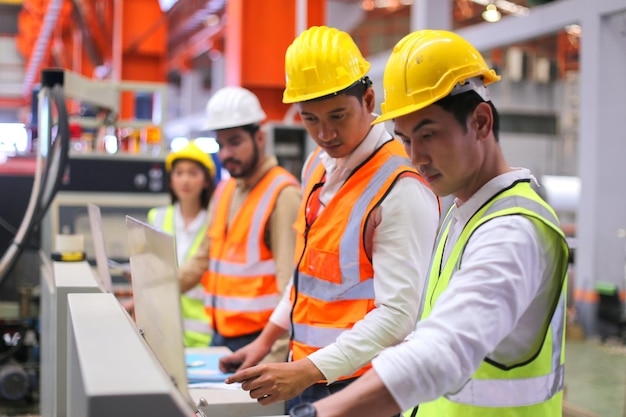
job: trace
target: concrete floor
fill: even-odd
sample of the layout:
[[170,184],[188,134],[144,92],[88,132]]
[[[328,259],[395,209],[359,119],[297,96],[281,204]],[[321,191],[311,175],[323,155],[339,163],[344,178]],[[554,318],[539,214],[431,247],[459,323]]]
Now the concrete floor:
[[625,417],[626,369],[626,346],[613,340],[602,343],[594,339],[588,339],[582,342],[574,342],[570,341],[566,342],[565,393],[565,400],[577,408],[588,411],[600,417]]

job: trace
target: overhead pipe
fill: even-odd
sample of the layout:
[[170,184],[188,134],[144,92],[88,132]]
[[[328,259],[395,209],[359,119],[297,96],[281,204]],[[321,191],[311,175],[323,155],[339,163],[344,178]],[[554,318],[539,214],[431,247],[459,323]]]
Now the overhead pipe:
[[90,59],[94,66],[98,66],[104,64],[106,60],[111,58],[111,37],[102,26],[91,4],[91,1],[77,0],[72,0],[73,8],[81,31],[83,35],[84,46]]
[[178,69],[181,70],[185,69],[186,62],[204,53],[208,53],[210,50],[215,49],[216,40],[224,35],[224,26],[223,19],[218,25],[204,28],[196,33],[183,43],[178,45],[168,56],[168,70]]
[[308,17],[307,10],[308,4],[308,0],[296,0],[296,9],[295,32],[295,37],[299,36],[303,32],[307,29],[307,23]]
[[205,0],[195,1],[195,4],[189,0],[185,2],[179,2],[174,5],[167,14],[167,18],[169,23],[169,47],[174,46],[186,38],[192,33],[203,27],[208,16],[216,14],[219,15],[223,14],[227,0]]
[[29,97],[32,91],[33,86],[44,57],[53,30],[58,20],[61,9],[63,4],[63,0],[50,0],[34,47],[31,53],[24,78],[24,82],[22,92],[22,97]]
[[112,56],[111,81],[121,81],[122,75],[123,40],[123,0],[113,0],[114,11],[113,12],[112,45]]

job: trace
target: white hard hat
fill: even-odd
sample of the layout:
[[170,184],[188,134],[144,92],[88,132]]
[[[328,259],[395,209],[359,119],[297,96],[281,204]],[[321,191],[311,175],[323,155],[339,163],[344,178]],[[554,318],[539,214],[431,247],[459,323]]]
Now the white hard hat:
[[262,109],[258,98],[250,91],[241,87],[223,87],[213,94],[207,103],[206,109],[207,122],[204,129],[211,130],[218,130],[243,126],[260,122],[266,119],[266,114]]

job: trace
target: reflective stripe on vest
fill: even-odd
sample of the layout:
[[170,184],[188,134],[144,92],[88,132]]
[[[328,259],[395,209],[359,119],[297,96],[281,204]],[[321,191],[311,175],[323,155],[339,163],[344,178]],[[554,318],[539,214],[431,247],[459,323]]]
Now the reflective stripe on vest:
[[[544,376],[531,378],[508,380],[480,380],[472,379],[462,389],[459,393],[445,396],[452,402],[485,407],[520,407],[543,402],[548,400],[563,389],[564,372],[564,365],[559,365],[551,374]],[[514,397],[510,394],[514,392]]]
[[183,321],[185,330],[200,333],[207,334],[211,334],[212,330],[209,325],[207,321],[197,320],[191,319],[186,317]]
[[224,296],[216,297],[208,293],[205,297],[205,304],[213,306],[220,309],[232,311],[247,312],[258,312],[273,309],[277,304],[280,298],[278,294],[267,295],[254,297],[254,299],[243,297],[232,297]]
[[204,301],[205,294],[204,293],[204,287],[201,285],[197,285],[185,292],[184,295],[187,297],[195,300]]
[[[547,238],[557,239],[561,242],[563,253],[562,263],[555,273],[554,279],[558,279],[561,284],[561,290],[554,302],[554,307],[546,335],[542,343],[537,346],[538,350],[529,357],[529,362],[512,368],[517,370],[515,378],[504,368],[500,369],[486,361],[481,366],[469,382],[458,392],[420,406],[419,416],[449,415],[499,415],[498,408],[516,408],[516,416],[539,415],[549,415],[559,408],[560,394],[563,388],[563,361],[562,357],[564,334],[565,302],[565,275],[567,271],[567,247],[555,214],[531,189],[528,181],[521,181],[495,196],[470,219],[455,244],[446,263],[442,266],[444,245],[450,228],[452,209],[445,218],[436,242],[435,251],[427,284],[426,304],[422,319],[428,316],[439,295],[445,290],[455,271],[460,268],[463,252],[473,232],[486,222],[496,217],[508,215],[523,215],[532,221],[545,225],[536,229]],[[530,364],[535,366],[534,376],[530,371]]]
[[[242,278],[253,277],[260,275],[274,275],[276,272],[275,264],[273,260],[267,260],[265,261],[257,259],[256,261],[250,261],[246,264],[240,264],[228,261],[211,259],[209,262],[211,270],[218,271],[223,274],[230,275],[236,275]],[[248,245],[248,251],[250,248]]]
[[[293,304],[292,317],[292,360],[298,360],[317,350],[335,342],[342,333],[349,330],[375,308],[374,273],[370,256],[366,251],[364,238],[368,219],[373,210],[378,207],[398,179],[403,176],[409,176],[419,181],[423,181],[411,165],[402,146],[398,141],[390,140],[355,170],[324,209],[312,223],[307,225],[306,213],[307,205],[317,183],[324,175],[324,166],[320,164],[308,177],[303,200],[295,226],[298,233],[296,251],[297,272],[294,277],[294,284],[290,297]],[[355,372],[340,379],[361,375],[371,365],[367,364]]]
[[234,178],[220,183],[216,192],[216,209],[209,235],[211,239],[211,246],[209,250],[209,266],[205,281],[205,307],[214,328],[224,337],[235,337],[261,330],[265,325],[280,298],[276,282],[276,266],[270,250],[264,240],[265,230],[279,194],[287,186],[299,186],[297,180],[283,168],[276,166],[271,169],[250,192],[230,224],[228,222],[230,207],[236,184]]
[[174,232],[174,226],[173,222],[174,212],[174,206],[160,207],[150,211],[149,216],[149,223],[155,226],[160,228],[168,233],[173,234]]
[[445,397],[451,401],[464,404],[486,407],[518,407],[545,402],[564,389],[564,366],[561,362],[561,352],[563,336],[563,326],[564,320],[559,319],[565,315],[565,299],[562,294],[551,322],[552,339],[553,343],[552,354],[552,368],[550,374],[520,379],[497,379],[493,380],[487,379],[472,379],[458,392]]
[[302,324],[294,323],[294,334],[298,335],[298,337],[293,339],[306,344],[311,347],[322,348],[335,342],[338,337],[345,331],[350,329],[309,326]]

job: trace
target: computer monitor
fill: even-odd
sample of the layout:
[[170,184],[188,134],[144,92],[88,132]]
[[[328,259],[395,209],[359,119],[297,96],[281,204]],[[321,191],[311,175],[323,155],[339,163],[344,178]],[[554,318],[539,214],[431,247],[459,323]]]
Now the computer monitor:
[[130,216],[126,216],[126,223],[129,247],[129,254],[133,292],[135,321],[143,336],[159,361],[174,383],[191,404],[196,405],[188,394],[183,333],[183,322],[182,318],[175,243],[173,236],[159,230]]
[[183,323],[180,300],[180,291],[177,270],[177,260],[174,237],[134,218],[126,216],[129,249],[136,324],[148,345],[182,396],[199,415],[228,415],[234,417],[263,416],[283,415],[284,405],[281,401],[268,406],[262,406],[236,384],[228,389],[224,389],[188,388],[188,382],[185,350],[183,342]]

